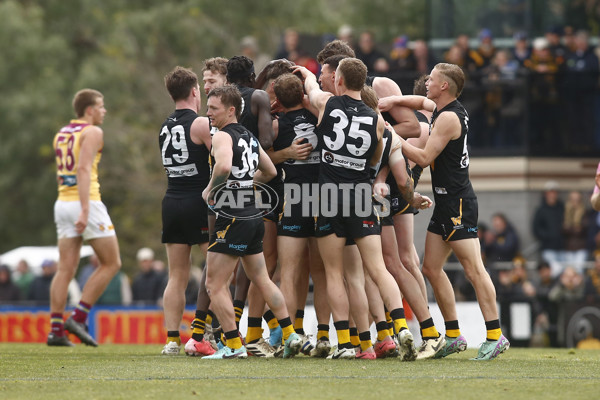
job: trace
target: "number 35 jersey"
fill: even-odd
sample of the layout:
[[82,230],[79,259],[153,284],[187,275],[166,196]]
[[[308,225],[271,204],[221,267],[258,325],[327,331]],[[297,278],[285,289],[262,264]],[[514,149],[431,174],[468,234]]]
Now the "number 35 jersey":
[[159,147],[161,151],[163,164],[168,180],[166,197],[185,197],[196,195],[201,196],[202,192],[209,182],[209,165],[208,161],[209,153],[206,146],[197,144],[192,141],[190,134],[192,124],[198,117],[197,113],[189,109],[181,109],[173,112],[163,123],[159,136]]
[[370,161],[377,146],[377,114],[360,100],[356,100],[348,96],[333,96],[327,102],[322,119],[318,127],[319,143],[321,150],[320,183],[370,183]]
[[[71,120],[69,124],[61,129],[54,137],[53,145],[55,152],[57,169],[58,189],[58,200],[67,201],[79,201],[79,197],[77,183],[77,172],[79,165],[79,161],[81,140],[86,129],[92,126],[84,121],[78,120]],[[100,188],[98,180],[98,167],[101,157],[101,150],[95,156],[92,164],[90,188],[90,200],[101,201],[100,192]]]

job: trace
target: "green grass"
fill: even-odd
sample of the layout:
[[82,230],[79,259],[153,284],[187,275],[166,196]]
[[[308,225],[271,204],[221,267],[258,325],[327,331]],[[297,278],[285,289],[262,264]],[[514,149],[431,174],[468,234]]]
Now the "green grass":
[[476,362],[468,360],[477,353],[472,350],[440,360],[405,363],[392,359],[371,361],[361,360],[327,360],[298,357],[293,359],[203,360],[187,356],[169,357],[160,355],[160,347],[137,345],[103,345],[95,349],[79,345],[74,348],[50,348],[41,344],[0,343],[0,399],[84,399],[115,398],[200,399],[209,393],[212,399],[358,399],[422,399],[425,394],[430,399],[553,399],[594,399],[600,397],[600,350],[534,349],[511,349],[498,359],[490,362]]

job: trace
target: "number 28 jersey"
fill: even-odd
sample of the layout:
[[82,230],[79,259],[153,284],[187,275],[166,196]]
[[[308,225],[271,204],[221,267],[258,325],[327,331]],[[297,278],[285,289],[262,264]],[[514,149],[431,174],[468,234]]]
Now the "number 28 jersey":
[[468,120],[468,115],[461,103],[456,100],[447,105],[441,110],[435,110],[432,116],[432,120],[430,126],[430,135],[438,116],[443,112],[452,112],[457,115],[461,125],[461,134],[459,138],[450,141],[430,166],[431,170],[432,186],[435,198],[439,200],[446,197],[457,198],[476,198],[469,177],[469,156],[467,148]]
[[378,144],[377,133],[377,114],[361,101],[345,96],[332,96],[327,102],[322,119],[318,127],[319,143],[321,150],[320,177],[320,183],[370,183],[370,161]]
[[163,164],[168,180],[166,196],[179,198],[194,195],[200,195],[209,182],[209,166],[208,162],[209,152],[205,145],[199,145],[193,142],[190,135],[191,125],[198,117],[197,113],[190,109],[180,109],[173,112],[163,123],[159,136],[159,147],[161,151]]
[[[91,125],[81,120],[71,120],[69,124],[63,127],[55,136],[53,141],[53,145],[55,152],[57,168],[58,188],[58,200],[65,201],[79,201],[79,197],[77,183],[77,172],[79,165],[80,147],[82,136]],[[89,199],[101,201],[99,180],[98,179],[98,167],[101,157],[101,149],[95,156],[93,161],[91,170],[90,193]]]

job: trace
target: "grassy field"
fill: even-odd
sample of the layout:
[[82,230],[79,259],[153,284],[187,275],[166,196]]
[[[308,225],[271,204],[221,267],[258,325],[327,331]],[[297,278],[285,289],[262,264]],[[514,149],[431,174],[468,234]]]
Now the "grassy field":
[[440,360],[405,363],[392,359],[371,361],[361,360],[327,360],[298,357],[292,359],[204,360],[187,356],[169,357],[159,355],[161,347],[137,345],[103,345],[95,349],[79,345],[74,348],[52,348],[39,344],[0,343],[0,399],[86,399],[113,398],[200,399],[207,395],[212,399],[361,399],[422,398],[425,394],[430,399],[575,399],[596,399],[600,397],[600,350],[538,349],[511,349],[498,359],[490,362],[470,362],[476,351],[472,350]]

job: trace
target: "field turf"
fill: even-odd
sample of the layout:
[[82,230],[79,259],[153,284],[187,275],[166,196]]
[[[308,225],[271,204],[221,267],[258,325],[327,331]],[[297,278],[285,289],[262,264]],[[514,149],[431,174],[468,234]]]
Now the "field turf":
[[293,359],[204,360],[183,355],[174,357],[160,356],[160,346],[130,345],[105,345],[95,348],[78,345],[74,348],[50,348],[42,344],[0,343],[0,399],[203,399],[388,399],[537,399],[600,399],[600,350],[538,349],[524,349],[512,348],[496,360],[489,362],[469,361],[477,352],[473,349],[444,359],[402,363],[397,359],[374,360],[322,360],[300,356]]

